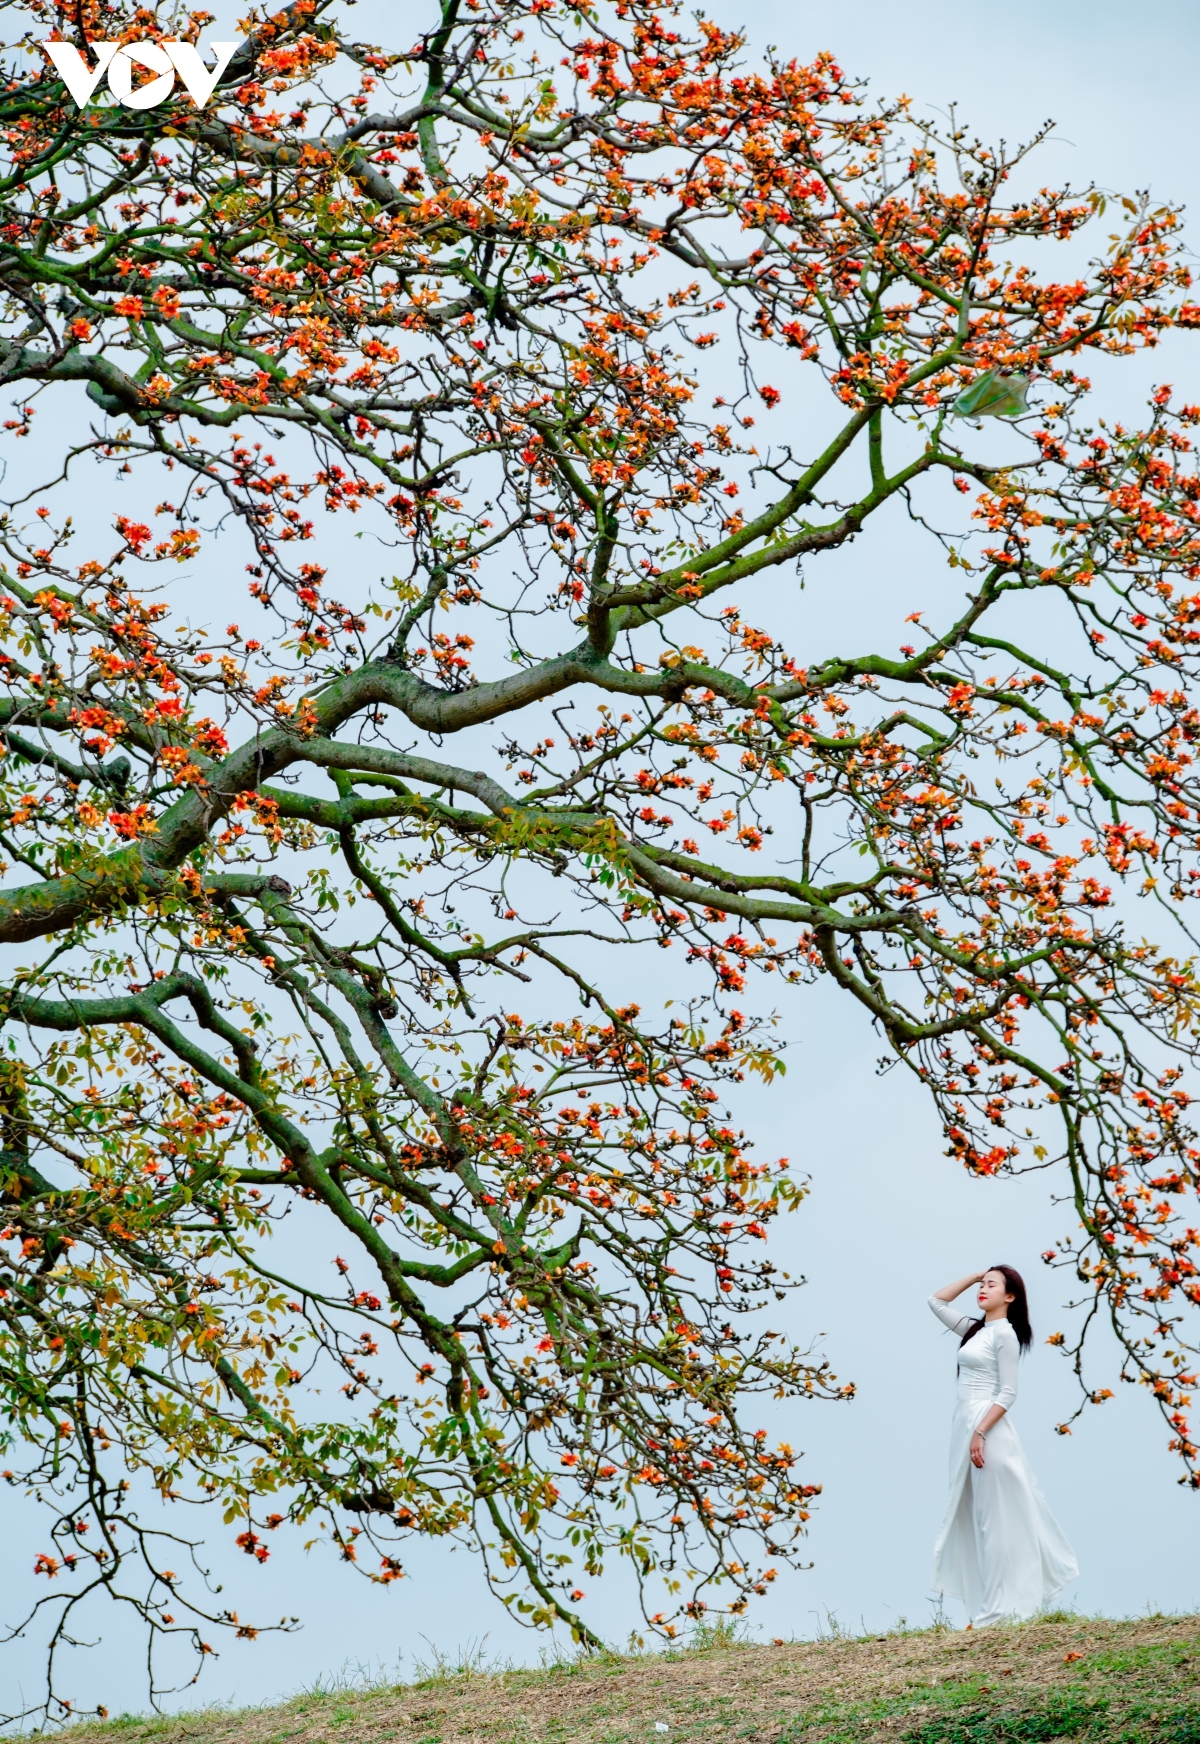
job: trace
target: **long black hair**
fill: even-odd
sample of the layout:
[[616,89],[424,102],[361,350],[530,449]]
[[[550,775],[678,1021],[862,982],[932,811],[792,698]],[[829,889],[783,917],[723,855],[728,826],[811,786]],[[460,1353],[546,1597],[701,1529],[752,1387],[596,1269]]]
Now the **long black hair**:
[[[987,1268],[1002,1274],[1005,1280],[1006,1292],[1014,1298],[1007,1306],[1007,1318],[1017,1336],[1019,1347],[1024,1354],[1032,1344],[1032,1330],[1029,1317],[1026,1289],[1020,1273],[1010,1266],[1002,1264]],[[960,1342],[960,1349],[987,1324],[983,1317],[971,1323]]]

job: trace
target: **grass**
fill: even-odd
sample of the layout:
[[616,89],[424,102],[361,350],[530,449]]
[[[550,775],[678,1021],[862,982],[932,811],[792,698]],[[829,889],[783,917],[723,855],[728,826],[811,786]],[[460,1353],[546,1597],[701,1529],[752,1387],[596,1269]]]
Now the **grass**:
[[1200,1617],[1157,1616],[1131,1622],[1058,1614],[1027,1625],[960,1633],[941,1628],[851,1640],[834,1623],[824,1640],[757,1645],[714,1631],[684,1651],[570,1659],[531,1669],[488,1670],[478,1648],[453,1663],[435,1654],[412,1684],[356,1687],[343,1680],[317,1687],[281,1705],[239,1711],[209,1710],[171,1718],[131,1718],[72,1728],[77,1744],[284,1744],[540,1744],[887,1744],[1200,1744]]

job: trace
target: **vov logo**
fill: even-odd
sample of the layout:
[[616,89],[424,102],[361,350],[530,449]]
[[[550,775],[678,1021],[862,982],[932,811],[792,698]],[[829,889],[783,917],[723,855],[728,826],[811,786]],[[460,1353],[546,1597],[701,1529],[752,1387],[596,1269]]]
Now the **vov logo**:
[[[239,44],[215,42],[209,45],[217,59],[211,71],[206,67],[195,45],[175,39],[156,41],[146,39],[124,44],[96,40],[88,45],[97,58],[95,68],[89,67],[78,47],[66,42],[47,40],[40,43],[79,108],[85,108],[106,74],[110,91],[119,103],[134,110],[150,110],[172,95],[177,75],[199,109],[207,103]],[[135,89],[133,82],[135,65],[159,75]]]

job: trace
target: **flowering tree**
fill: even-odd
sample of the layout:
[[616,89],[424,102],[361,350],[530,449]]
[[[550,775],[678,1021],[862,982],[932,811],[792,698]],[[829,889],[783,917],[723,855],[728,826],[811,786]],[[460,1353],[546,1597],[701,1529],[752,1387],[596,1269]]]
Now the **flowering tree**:
[[[787,1287],[762,1250],[770,1218],[802,1189],[752,1157],[722,1109],[723,1083],[780,1069],[770,1031],[733,1005],[753,974],[784,995],[824,977],[861,1008],[864,1031],[929,1089],[956,1160],[976,1175],[1053,1165],[1078,1221],[1057,1254],[1163,1409],[1189,1482],[1197,1159],[1182,1076],[1198,1043],[1189,915],[1200,877],[1196,694],[1200,494],[1190,407],[1162,387],[1135,426],[1099,419],[1084,370],[1197,323],[1170,210],[1124,201],[1118,237],[1086,268],[1079,240],[1105,201],[1033,186],[1025,160],[868,102],[828,56],[744,70],[738,37],[650,0],[451,0],[418,42],[356,43],[334,0],[255,13],[209,104],[75,106],[35,39],[197,38],[203,14],[28,0],[10,6],[0,247],[12,463],[54,453],[4,517],[0,937],[12,946],[3,987],[0,1381],[22,1482],[57,1500],[40,1609],[56,1652],[90,1593],[131,1596],[152,1632],[208,1651],[213,1615],[173,1569],[188,1541],[144,1524],[139,1494],[212,1502],[247,1553],[265,1560],[270,1528],[315,1517],[372,1581],[397,1579],[413,1534],[470,1539],[506,1604],[591,1642],[578,1581],[625,1557],[661,1630],[716,1603],[737,1612],[795,1552],[808,1496],[791,1452],[742,1422],[747,1395],[837,1395],[826,1368],[744,1316]],[[871,535],[885,560],[899,508],[962,585],[951,605],[874,625],[842,656],[791,645],[796,573]],[[204,623],[172,565],[226,561],[242,543],[258,633]],[[85,464],[123,480],[115,531],[81,551],[68,507]],[[679,1014],[650,1022],[629,998],[651,945],[683,956]],[[371,587],[328,527],[366,530],[394,574]]]

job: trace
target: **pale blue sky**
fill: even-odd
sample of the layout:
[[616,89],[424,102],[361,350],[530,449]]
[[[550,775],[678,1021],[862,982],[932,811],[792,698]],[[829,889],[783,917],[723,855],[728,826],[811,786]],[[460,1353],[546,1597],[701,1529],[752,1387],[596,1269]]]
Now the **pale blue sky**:
[[[773,1235],[779,1261],[811,1279],[792,1312],[796,1329],[823,1333],[839,1374],[859,1383],[853,1405],[795,1410],[780,1430],[806,1451],[805,1478],[825,1484],[810,1541],[813,1570],[781,1581],[755,1620],[766,1634],[812,1634],[831,1612],[853,1630],[929,1620],[928,1555],[941,1514],[954,1363],[953,1347],[924,1307],[927,1293],[961,1271],[1005,1259],[1028,1273],[1037,1341],[1025,1368],[1016,1421],[1045,1489],[1077,1549],[1083,1573],[1066,1599],[1107,1614],[1200,1607],[1200,1498],[1178,1489],[1158,1417],[1128,1388],[1065,1440],[1051,1428],[1074,1404],[1067,1368],[1039,1340],[1059,1319],[1060,1277],[1042,1272],[1035,1255],[1069,1227],[1069,1213],[1049,1206],[1046,1179],[973,1184],[945,1158],[932,1112],[904,1074],[873,1075],[878,1046],[856,1012],[821,988],[792,994],[785,1012],[795,1047],[784,1083],[748,1093],[739,1112],[767,1152],[786,1153],[814,1179],[811,1199]],[[882,93],[908,93],[922,111],[957,100],[962,118],[986,135],[1022,139],[1050,115],[1059,121],[1058,139],[1044,151],[1044,180],[1094,181],[1119,192],[1148,186],[1159,197],[1197,202],[1196,88],[1200,67],[1200,12],[1182,0],[1145,7],[1018,0],[1003,6],[870,0],[828,9],[745,0],[712,8],[721,23],[744,22],[753,40],[805,58],[826,46]],[[278,1542],[266,1570],[215,1545],[214,1560],[243,1612],[303,1614],[301,1634],[226,1645],[201,1688],[206,1699],[259,1701],[350,1665],[392,1666],[427,1652],[422,1636],[449,1652],[486,1634],[493,1652],[532,1659],[539,1644],[515,1628],[479,1588],[469,1558],[429,1547],[410,1558],[410,1578],[380,1592],[327,1557]],[[107,1638],[94,1685],[111,1707],[142,1703],[134,1639],[120,1630]],[[14,1498],[0,1494],[17,1579],[41,1546],[34,1522]],[[873,583],[855,570],[858,614],[896,610],[879,589],[918,583],[904,574]],[[632,1621],[616,1593],[599,1621],[617,1643]],[[1177,383],[1195,398],[1200,368],[1194,360]],[[359,10],[364,35],[384,9],[371,0]],[[218,0],[217,38],[239,8]]]

